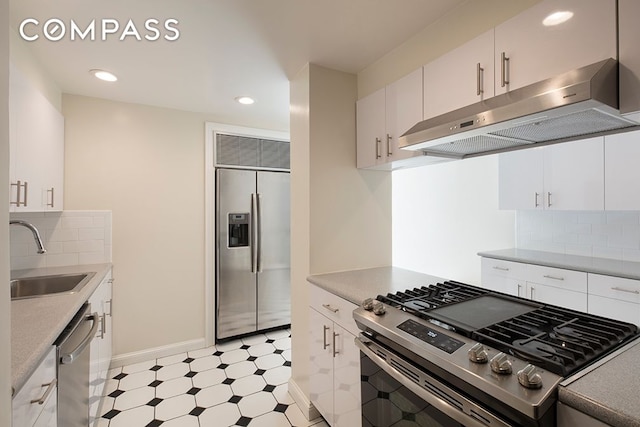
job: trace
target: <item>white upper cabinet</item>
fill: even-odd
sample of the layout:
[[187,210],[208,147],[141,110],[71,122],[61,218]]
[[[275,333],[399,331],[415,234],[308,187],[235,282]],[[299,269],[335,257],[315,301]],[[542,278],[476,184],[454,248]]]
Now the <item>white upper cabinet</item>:
[[640,156],[640,131],[605,136],[605,187],[606,195],[605,206],[607,210],[640,210],[640,192],[636,191],[637,185],[640,180],[640,170],[637,163]]
[[563,210],[604,210],[604,137],[597,137],[578,141],[528,149],[500,154],[499,163],[499,209],[512,209],[521,210],[540,209]]
[[382,165],[382,169],[393,169],[393,162],[415,156],[416,152],[400,150],[398,146],[398,138],[407,130],[421,120],[423,115],[422,108],[423,104],[422,97],[422,69],[418,69],[395,82],[357,101],[357,168],[373,168]]
[[424,66],[424,119],[428,119],[483,100],[494,96],[494,30],[492,29],[429,63]]
[[10,212],[28,212],[63,211],[64,142],[64,119],[60,113],[27,79],[14,65],[10,66],[10,88],[9,105],[10,127]]
[[546,154],[544,161],[545,192],[547,209],[564,210],[604,210],[604,137],[597,137],[569,143],[556,144],[545,148]]
[[[536,5],[495,28],[495,45],[496,95],[512,90],[609,58],[617,58],[616,0],[547,0]],[[573,11],[573,17],[564,23],[553,26],[543,26],[543,20],[552,13],[560,11]]]

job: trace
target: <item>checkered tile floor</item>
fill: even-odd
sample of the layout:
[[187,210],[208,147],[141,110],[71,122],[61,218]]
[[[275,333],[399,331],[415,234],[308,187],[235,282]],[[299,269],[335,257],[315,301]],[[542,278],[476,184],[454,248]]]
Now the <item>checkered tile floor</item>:
[[225,343],[212,347],[148,361],[111,370],[106,387],[99,427],[222,427],[226,426],[277,427],[305,426],[328,427],[322,419],[308,422],[287,391],[287,383],[290,376],[291,357],[290,330],[278,330]]

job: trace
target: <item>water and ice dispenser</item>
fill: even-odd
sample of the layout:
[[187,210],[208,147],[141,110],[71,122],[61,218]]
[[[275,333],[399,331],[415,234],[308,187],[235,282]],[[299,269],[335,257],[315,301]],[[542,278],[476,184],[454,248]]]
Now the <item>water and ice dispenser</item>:
[[250,213],[228,213],[228,247],[248,247],[250,243],[249,225],[250,221]]

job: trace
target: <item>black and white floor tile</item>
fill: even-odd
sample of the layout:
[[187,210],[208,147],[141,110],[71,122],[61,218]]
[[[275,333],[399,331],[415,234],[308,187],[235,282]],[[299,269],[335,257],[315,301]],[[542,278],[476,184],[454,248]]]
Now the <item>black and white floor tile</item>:
[[222,427],[227,426],[282,427],[301,426],[328,427],[323,420],[307,421],[286,390],[291,368],[291,339],[289,330],[279,330],[235,340],[203,349],[152,360],[111,370],[105,390],[99,427]]

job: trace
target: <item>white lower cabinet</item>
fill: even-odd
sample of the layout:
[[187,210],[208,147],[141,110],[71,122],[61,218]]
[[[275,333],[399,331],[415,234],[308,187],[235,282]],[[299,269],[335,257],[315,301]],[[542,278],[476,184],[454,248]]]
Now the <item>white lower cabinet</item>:
[[361,425],[360,366],[360,353],[354,342],[357,329],[351,315],[355,305],[343,299],[312,285],[310,305],[310,400],[331,427],[357,427]]
[[25,384],[15,396],[12,401],[12,423],[13,427],[57,427],[57,388],[56,359],[56,349],[53,345],[44,359],[29,378]]
[[482,286],[492,290],[541,302],[586,312],[588,308],[587,297],[587,273],[569,270],[487,258],[482,258]]
[[589,274],[589,292],[588,296],[589,308],[590,313],[614,319],[632,323],[640,326],[640,281],[636,280],[609,276],[596,274]]
[[482,257],[482,286],[492,290],[572,309],[604,317],[631,323],[640,326],[640,280],[576,271]]
[[110,270],[102,281],[89,300],[91,307],[91,312],[97,312],[100,320],[100,325],[95,338],[92,340],[90,348],[90,378],[89,415],[90,425],[97,425],[99,418],[100,403],[102,398],[112,355],[112,274]]

